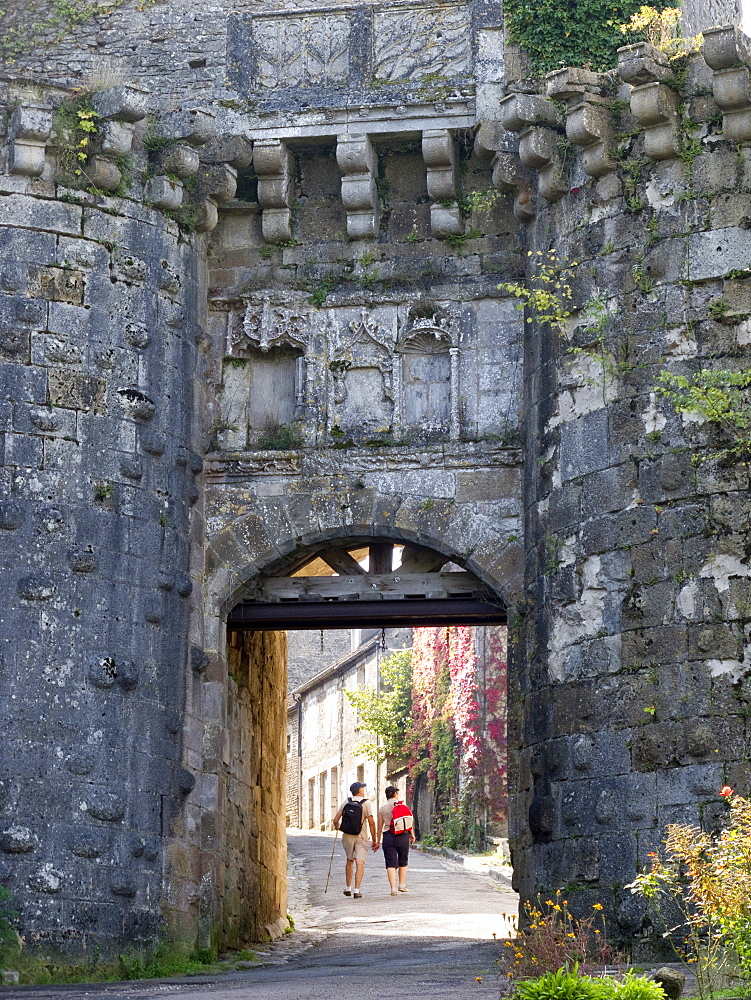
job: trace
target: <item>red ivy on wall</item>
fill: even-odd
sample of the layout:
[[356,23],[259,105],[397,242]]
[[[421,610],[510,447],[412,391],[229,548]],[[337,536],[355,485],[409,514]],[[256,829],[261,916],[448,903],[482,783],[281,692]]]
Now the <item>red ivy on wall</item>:
[[505,628],[454,626],[447,628],[418,628],[413,631],[412,680],[412,730],[408,740],[410,777],[413,782],[418,775],[426,773],[431,789],[452,798],[454,803],[472,804],[475,812],[486,809],[490,822],[505,822],[507,810],[506,756],[507,744],[506,719],[507,677]]

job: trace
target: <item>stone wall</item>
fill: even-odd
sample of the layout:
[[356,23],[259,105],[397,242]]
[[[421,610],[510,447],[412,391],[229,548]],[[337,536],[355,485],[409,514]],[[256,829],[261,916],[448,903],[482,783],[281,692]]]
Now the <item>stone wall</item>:
[[221,910],[219,946],[232,948],[279,935],[286,925],[286,851],[284,810],[286,761],[286,634],[282,632],[230,633],[228,641],[228,667],[230,676],[227,709],[228,759],[224,765],[223,798],[221,813],[223,823],[222,882],[218,887]]
[[[144,204],[84,195],[61,199],[45,163],[43,142],[40,175],[0,170],[0,455],[0,564],[5,598],[0,616],[0,712],[4,721],[0,787],[0,877],[23,916],[23,937],[48,953],[108,952],[154,945],[163,930],[162,888],[173,824],[196,780],[183,766],[182,728],[189,615],[202,602],[200,565],[189,558],[202,459],[196,448],[194,374],[202,369],[196,345],[198,261],[174,224]],[[41,147],[18,139],[14,162],[28,164]],[[51,117],[37,108],[37,136]]]
[[[620,72],[632,85],[620,93],[631,105],[605,122],[594,107],[596,79],[571,70],[548,78],[548,95],[567,99],[566,133],[586,149],[554,195],[540,169],[541,210],[527,231],[530,288],[535,286],[538,254],[554,250],[571,308],[563,332],[554,332],[531,311],[525,361],[528,423],[525,491],[527,562],[525,670],[511,673],[516,687],[509,698],[522,750],[509,768],[516,796],[511,830],[516,884],[523,896],[563,885],[575,912],[590,913],[592,902],[604,903],[613,927],[628,937],[648,931],[642,903],[622,887],[658,847],[668,822],[690,822],[715,831],[727,812],[718,790],[725,784],[749,790],[747,713],[750,646],[747,489],[745,465],[719,464],[710,456],[723,437],[701,420],[680,417],[656,388],[662,371],[689,375],[701,368],[744,370],[748,365],[749,243],[743,232],[750,195],[746,148],[728,140],[751,134],[727,105],[722,88],[733,84],[736,36],[730,29],[707,36],[703,53],[715,72],[697,55],[690,62],[680,98],[658,80],[660,63],[644,48],[624,52]],[[661,126],[646,117],[654,97],[666,111]],[[523,157],[528,126],[521,126],[520,151]],[[510,98],[518,110],[528,97]]]

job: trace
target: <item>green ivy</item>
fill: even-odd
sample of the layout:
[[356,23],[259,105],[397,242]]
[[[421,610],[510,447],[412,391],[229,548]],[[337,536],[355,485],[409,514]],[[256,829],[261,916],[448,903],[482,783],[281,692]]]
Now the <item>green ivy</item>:
[[[541,74],[567,66],[587,66],[596,72],[614,68],[617,63],[616,51],[618,47],[640,40],[640,35],[623,34],[618,27],[642,6],[640,0],[577,0],[576,4],[568,0],[536,0],[535,4],[527,0],[505,0],[504,11],[509,37],[528,53],[534,74]],[[674,5],[674,0],[654,0],[653,6],[659,10]]]

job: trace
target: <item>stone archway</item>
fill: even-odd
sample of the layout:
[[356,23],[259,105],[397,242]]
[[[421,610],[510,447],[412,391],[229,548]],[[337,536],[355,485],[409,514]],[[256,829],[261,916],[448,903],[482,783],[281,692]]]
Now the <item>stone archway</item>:
[[[194,672],[185,710],[186,746],[199,730],[216,746],[215,755],[206,757],[210,770],[200,775],[195,820],[180,837],[182,856],[196,858],[200,874],[203,940],[237,944],[258,934],[279,935],[285,925],[283,772],[285,753],[282,714],[286,693],[286,633],[271,632],[226,633],[226,618],[252,581],[330,546],[333,540],[371,543],[394,542],[427,549],[463,567],[507,606],[521,589],[521,552],[518,540],[504,538],[496,525],[466,504],[438,500],[428,503],[409,496],[353,487],[270,498],[252,498],[233,510],[214,499],[214,531],[207,550],[207,595],[204,670]],[[210,850],[206,851],[206,830],[210,831]]]

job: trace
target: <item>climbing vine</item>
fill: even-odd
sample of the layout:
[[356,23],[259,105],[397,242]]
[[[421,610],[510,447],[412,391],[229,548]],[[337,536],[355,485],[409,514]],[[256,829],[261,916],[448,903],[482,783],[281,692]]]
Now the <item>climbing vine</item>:
[[506,814],[506,653],[504,629],[485,629],[485,649],[481,658],[475,648],[475,631],[467,627],[416,629],[413,634],[413,655],[412,726],[409,735],[409,775],[413,784],[422,779],[434,798],[434,832],[440,841],[450,847],[479,847],[482,839],[481,820],[485,817],[491,822],[503,821]]
[[[638,0],[580,0],[575,3],[565,0],[536,0],[535,4],[524,0],[504,0],[504,14],[509,37],[526,51],[530,57],[532,72],[536,75],[566,66],[586,66],[597,71],[610,69],[617,64],[617,47],[639,40],[643,36],[639,31],[622,34],[619,26],[640,9]],[[660,11],[671,5],[669,0],[656,0],[655,7]]]

